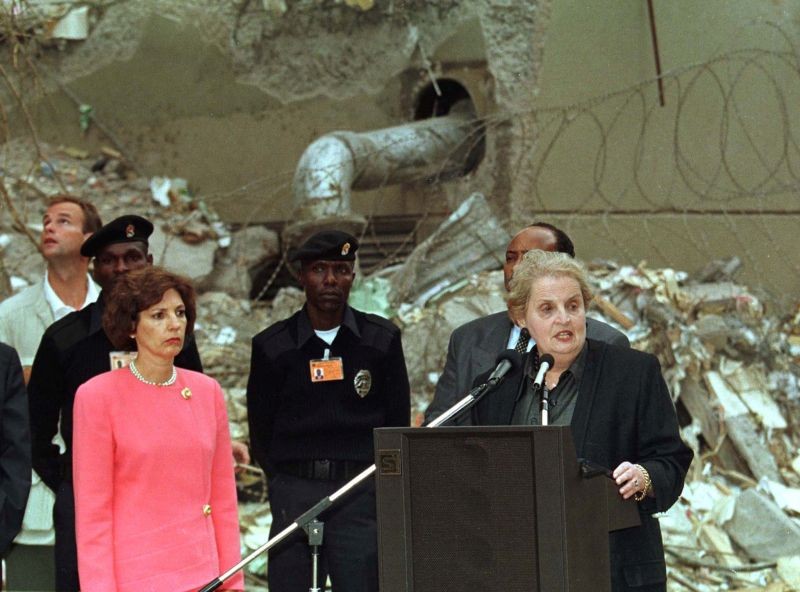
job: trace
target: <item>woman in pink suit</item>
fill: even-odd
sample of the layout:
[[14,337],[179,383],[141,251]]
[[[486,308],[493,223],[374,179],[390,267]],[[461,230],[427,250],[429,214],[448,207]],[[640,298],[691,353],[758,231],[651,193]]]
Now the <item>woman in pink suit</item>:
[[[102,324],[110,340],[119,350],[139,350],[136,359],[127,367],[101,374],[79,387],[74,406],[74,477],[79,570],[83,592],[193,592],[241,560],[236,496],[229,429],[223,396],[219,384],[205,375],[175,367],[173,361],[192,332],[196,315],[194,291],[188,280],[153,266],[120,276],[107,302]],[[226,589],[243,590],[242,573],[226,582]]]

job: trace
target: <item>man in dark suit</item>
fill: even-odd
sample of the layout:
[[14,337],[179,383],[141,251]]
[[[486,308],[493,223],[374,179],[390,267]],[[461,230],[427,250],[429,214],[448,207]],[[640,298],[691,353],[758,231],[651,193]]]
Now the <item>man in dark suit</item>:
[[[21,527],[31,483],[31,451],[27,401],[22,369],[18,355],[14,349],[0,342],[0,451],[0,541],[0,556],[3,556]],[[2,589],[2,579],[0,579],[0,589]]]
[[[434,398],[425,413],[425,420],[429,422],[437,417],[466,395],[476,377],[494,366],[498,354],[505,349],[516,349],[522,353],[529,351],[535,345],[532,339],[509,319],[508,312],[504,310],[488,316],[473,320],[457,328],[450,337],[445,367],[436,387]],[[525,228],[513,237],[506,250],[504,268],[504,284],[507,292],[514,268],[526,252],[534,249],[563,252],[575,258],[575,250],[571,239],[561,230],[547,223],[537,222]],[[630,342],[624,334],[603,322],[587,318],[587,338],[628,347]],[[469,423],[469,414],[464,414],[456,423]]]

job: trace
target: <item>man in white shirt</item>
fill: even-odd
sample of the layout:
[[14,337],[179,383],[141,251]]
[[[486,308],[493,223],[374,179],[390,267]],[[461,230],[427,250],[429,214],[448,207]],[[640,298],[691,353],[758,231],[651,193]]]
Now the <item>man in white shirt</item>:
[[[89,258],[81,256],[80,249],[84,241],[103,225],[94,205],[74,196],[62,194],[52,197],[43,217],[39,248],[47,264],[44,279],[0,303],[0,341],[6,342],[17,350],[23,367],[24,377],[27,384],[34,357],[45,329],[56,320],[95,301],[100,291],[88,273]],[[7,559],[9,584],[16,582],[20,589],[32,589],[25,586],[32,577],[38,582],[43,574],[52,575],[54,533],[52,520],[53,494],[34,472],[22,529]],[[45,560],[51,568],[41,565]],[[32,562],[36,569],[30,570]]]

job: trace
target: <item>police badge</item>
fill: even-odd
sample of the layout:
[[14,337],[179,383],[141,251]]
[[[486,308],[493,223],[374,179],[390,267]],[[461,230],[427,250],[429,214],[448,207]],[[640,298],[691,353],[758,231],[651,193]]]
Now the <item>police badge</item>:
[[354,384],[356,392],[362,399],[369,394],[372,384],[372,379],[370,371],[365,369],[361,369],[356,373],[354,380]]

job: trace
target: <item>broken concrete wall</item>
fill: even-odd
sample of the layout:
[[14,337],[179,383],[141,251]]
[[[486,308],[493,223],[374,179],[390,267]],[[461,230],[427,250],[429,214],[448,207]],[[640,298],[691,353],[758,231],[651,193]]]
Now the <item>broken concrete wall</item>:
[[[93,106],[93,116],[114,134],[145,173],[188,177],[196,191],[225,206],[225,216],[230,221],[249,222],[286,219],[290,216],[289,178],[304,148],[318,136],[337,129],[364,131],[412,121],[419,93],[437,77],[456,79],[471,94],[479,115],[497,111],[495,89],[502,109],[511,109],[532,79],[529,44],[537,16],[537,3],[487,3],[474,0],[378,4],[366,11],[333,2],[286,2],[268,6],[263,3],[142,2],[113,4],[102,9],[86,41],[73,43],[54,61],[53,78],[42,76],[46,85],[60,91],[41,104],[37,114],[43,139],[89,147],[103,138],[96,128],[84,137],[77,136],[76,101]],[[448,194],[457,204],[479,184],[496,196],[509,192],[508,174],[496,190],[494,166],[488,166],[465,182],[426,190],[426,185],[384,188],[357,196],[355,209],[366,214],[445,213],[450,207]],[[500,142],[506,152],[512,145],[507,139]],[[492,146],[486,160],[494,161]]]
[[[318,136],[339,129],[363,131],[412,121],[419,96],[434,78],[453,78],[466,88],[487,124],[486,153],[478,168],[463,179],[406,184],[357,194],[353,207],[365,215],[421,215],[421,237],[470,193],[482,191],[509,231],[538,216],[568,229],[584,258],[606,257],[632,264],[644,259],[654,265],[699,270],[708,259],[738,254],[748,261],[741,279],[783,298],[800,290],[800,254],[789,248],[798,222],[795,136],[800,80],[796,61],[800,0],[766,3],[681,0],[654,6],[665,93],[665,106],[659,105],[649,13],[639,0],[592,5],[577,0],[517,1],[442,0],[366,3],[364,11],[351,2],[296,0],[216,2],[143,1],[92,5],[88,39],[64,42],[64,52],[41,52],[41,84],[54,92],[34,110],[43,140],[93,149],[110,140],[97,127],[109,130],[145,173],[187,177],[195,190],[236,223],[286,220],[290,212],[290,179],[302,150]],[[84,136],[79,132],[78,104],[89,104],[97,121]]]
[[519,171],[532,171],[531,192],[512,203],[512,213],[520,219],[544,218],[566,229],[577,245],[579,258],[597,257],[698,271],[711,259],[738,255],[746,261],[741,279],[752,287],[763,286],[788,304],[800,290],[800,257],[791,247],[800,216],[797,197],[800,185],[796,122],[800,119],[800,69],[796,58],[800,49],[800,2],[792,0],[777,2],[652,2],[665,101],[660,103],[648,2],[630,1],[596,4],[572,0],[554,1],[539,80],[536,119],[531,121],[528,134],[536,137],[536,149],[518,164]]

